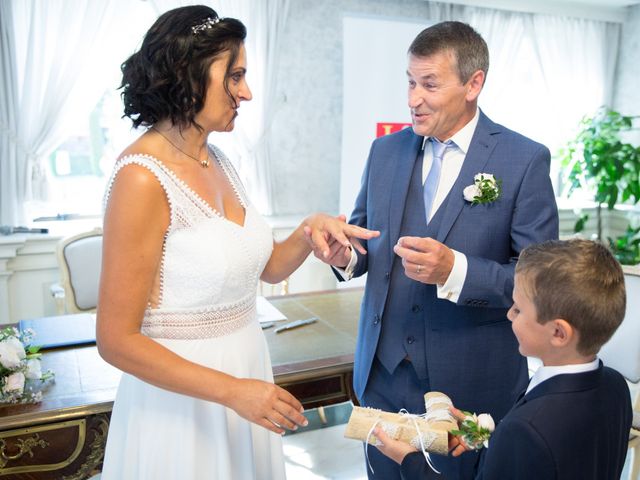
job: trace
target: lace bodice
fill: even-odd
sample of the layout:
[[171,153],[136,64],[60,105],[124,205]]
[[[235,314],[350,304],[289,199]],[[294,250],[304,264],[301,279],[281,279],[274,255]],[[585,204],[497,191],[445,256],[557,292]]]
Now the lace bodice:
[[225,218],[208,204],[172,171],[154,157],[138,154],[125,157],[117,162],[107,193],[120,170],[130,164],[136,164],[148,168],[156,177],[165,191],[170,208],[170,223],[165,236],[162,260],[158,275],[159,294],[156,304],[149,303],[141,331],[149,336],[168,338],[197,338],[222,335],[237,328],[255,316],[255,299],[258,279],[271,254],[273,241],[271,229],[249,202],[233,167],[221,151],[212,146],[212,152],[225,173],[245,211],[244,226],[239,225]]

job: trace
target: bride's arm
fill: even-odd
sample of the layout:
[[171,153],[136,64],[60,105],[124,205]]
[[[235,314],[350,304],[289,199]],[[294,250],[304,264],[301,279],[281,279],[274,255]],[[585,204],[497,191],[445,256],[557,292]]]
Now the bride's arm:
[[378,236],[379,232],[346,223],[344,216],[334,217],[321,213],[317,213],[305,218],[301,224],[284,241],[278,242],[274,241],[272,254],[261,276],[261,280],[271,283],[278,283],[284,280],[299,267],[313,250],[329,264],[334,259],[345,257],[344,264],[348,263],[350,256],[350,249],[352,245],[363,253],[367,253],[356,239],[370,239]]
[[301,414],[302,406],[291,394],[276,385],[258,380],[240,379],[186,360],[153,340],[141,334],[141,325],[144,313],[162,257],[164,235],[169,223],[169,207],[163,189],[152,173],[139,165],[128,165],[119,172],[112,188],[104,221],[103,257],[97,316],[97,343],[100,354],[108,362],[120,369],[156,386],[183,394],[219,403],[233,409],[240,415],[249,420],[277,433],[284,432],[273,423],[292,429],[307,422]]

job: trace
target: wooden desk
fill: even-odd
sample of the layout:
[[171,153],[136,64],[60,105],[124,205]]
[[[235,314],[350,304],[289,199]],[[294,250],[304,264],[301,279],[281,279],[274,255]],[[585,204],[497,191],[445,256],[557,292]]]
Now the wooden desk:
[[[36,405],[13,405],[0,407],[0,478],[33,479],[81,480],[89,477],[101,467],[112,406],[121,372],[104,362],[98,354],[95,345],[43,352],[43,369],[51,368],[56,374],[56,382],[45,391],[43,402]],[[269,299],[290,321],[316,316],[319,322],[275,335],[273,328],[264,330],[270,350],[276,382],[298,397],[307,408],[345,401],[352,397],[352,368],[362,289],[346,289],[334,291],[273,297]]]

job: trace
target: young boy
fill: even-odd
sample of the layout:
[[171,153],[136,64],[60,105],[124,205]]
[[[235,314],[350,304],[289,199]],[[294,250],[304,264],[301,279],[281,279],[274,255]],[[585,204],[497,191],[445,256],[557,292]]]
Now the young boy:
[[[514,303],[508,313],[522,355],[541,358],[543,364],[531,379],[527,389],[500,423],[491,437],[488,448],[482,450],[476,469],[476,479],[489,480],[574,480],[596,480],[619,479],[623,468],[632,416],[629,390],[623,377],[616,371],[604,366],[596,355],[600,348],[612,336],[624,317],[626,300],[623,273],[619,264],[604,245],[588,240],[548,241],[526,248],[521,254],[515,270]],[[426,479],[430,472],[422,453],[407,444],[393,440],[378,427],[374,433],[383,444],[378,449],[401,465],[402,478],[407,480]],[[457,436],[450,441],[451,455],[457,456],[467,449]]]

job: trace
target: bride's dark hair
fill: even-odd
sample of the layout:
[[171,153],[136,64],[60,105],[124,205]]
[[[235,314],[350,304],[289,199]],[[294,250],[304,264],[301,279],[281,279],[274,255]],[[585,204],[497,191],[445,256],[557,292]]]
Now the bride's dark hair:
[[209,79],[209,69],[214,60],[226,52],[230,53],[224,79],[224,87],[232,102],[233,98],[228,88],[229,71],[237,59],[240,48],[246,37],[246,27],[239,21],[232,18],[219,18],[214,10],[205,6],[187,6],[168,11],[159,17],[146,34],[141,47],[122,64],[121,69],[123,75],[121,85],[124,108],[124,117],[130,118],[136,128],[141,125],[150,126],[161,120],[168,119],[174,124],[184,128],[192,125],[201,129],[195,120],[196,114],[203,108]]

